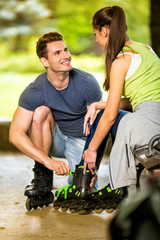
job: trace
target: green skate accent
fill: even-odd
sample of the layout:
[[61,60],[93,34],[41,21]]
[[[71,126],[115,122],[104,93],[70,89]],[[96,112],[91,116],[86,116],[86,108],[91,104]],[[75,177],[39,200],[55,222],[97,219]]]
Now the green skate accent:
[[106,190],[109,192],[112,192],[111,188],[108,186]]
[[[80,166],[77,168],[82,168],[83,170],[84,166]],[[86,170],[86,172],[90,172],[90,170]]]
[[72,176],[76,173],[75,172],[70,170],[69,175]]
[[116,189],[115,193],[120,194],[120,190],[118,189]]
[[59,189],[56,197],[58,198],[60,194],[60,193],[64,194],[64,199],[68,198],[67,197],[67,193],[68,189],[72,186],[70,184],[66,185],[66,186]]
[[78,191],[76,191],[75,196],[76,194],[79,198],[80,195],[80,192]]
[[72,185],[74,186],[71,188],[76,189],[76,185]]
[[102,195],[102,192],[100,190],[99,195]]

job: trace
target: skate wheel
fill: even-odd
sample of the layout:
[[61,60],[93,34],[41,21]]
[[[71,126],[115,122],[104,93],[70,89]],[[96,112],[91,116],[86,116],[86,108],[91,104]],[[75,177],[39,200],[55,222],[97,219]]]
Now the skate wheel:
[[58,206],[54,206],[54,209],[57,210],[61,207]]
[[61,210],[64,212],[66,212],[68,208],[65,207],[61,207]]
[[42,208],[43,208],[44,204],[40,204],[39,207]]
[[29,212],[32,208],[31,205],[31,200],[28,198],[26,201],[26,208]]
[[104,210],[108,213],[111,213],[116,209],[112,208],[110,209],[106,209]]
[[49,205],[49,203],[45,204],[46,207],[50,206]]
[[39,207],[37,206],[32,207],[35,209],[36,209]]
[[87,214],[90,214],[93,210],[94,209],[89,209],[88,211],[87,209]]
[[86,215],[87,213],[87,212],[84,208],[83,210],[79,210],[78,213],[80,215]]
[[101,208],[99,209],[95,209],[95,211],[98,215],[99,214],[103,212],[103,209]]
[[76,209],[69,209],[69,210],[71,213],[75,213],[76,211]]

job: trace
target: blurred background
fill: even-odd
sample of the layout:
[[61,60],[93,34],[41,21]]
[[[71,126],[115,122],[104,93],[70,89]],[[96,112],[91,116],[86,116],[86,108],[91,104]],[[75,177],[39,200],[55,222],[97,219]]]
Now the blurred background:
[[104,78],[104,70],[102,49],[95,41],[91,24],[91,20],[94,13],[101,8],[107,6],[118,5],[124,8],[126,14],[128,26],[128,34],[132,40],[142,42],[152,46],[155,52],[160,56],[160,19],[159,15],[160,11],[160,0],[111,0],[36,0],[0,0],[0,117],[11,119],[17,106],[19,97],[24,88],[32,81],[36,78],[38,74],[45,71],[38,58],[35,51],[36,42],[41,35],[49,31],[59,31],[64,37],[65,42],[69,49],[72,55],[72,66],[80,68],[93,74],[102,86]]

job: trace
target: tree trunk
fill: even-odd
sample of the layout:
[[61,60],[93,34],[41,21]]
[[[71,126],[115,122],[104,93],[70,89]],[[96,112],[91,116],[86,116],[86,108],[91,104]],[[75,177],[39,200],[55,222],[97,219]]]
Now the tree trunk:
[[152,47],[153,49],[160,58],[160,0],[151,0],[151,16],[150,21],[151,37]]

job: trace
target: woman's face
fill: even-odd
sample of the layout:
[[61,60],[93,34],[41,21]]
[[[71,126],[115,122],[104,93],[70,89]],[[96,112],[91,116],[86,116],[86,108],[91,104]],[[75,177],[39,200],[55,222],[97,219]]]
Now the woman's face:
[[108,28],[104,27],[103,26],[100,32],[98,29],[93,29],[94,34],[96,37],[96,42],[98,42],[104,49],[107,45],[108,41],[109,32]]

